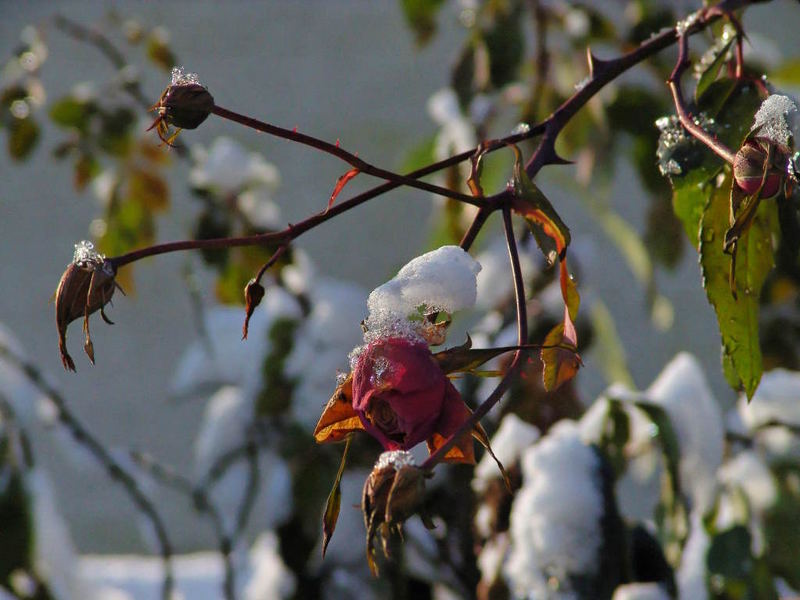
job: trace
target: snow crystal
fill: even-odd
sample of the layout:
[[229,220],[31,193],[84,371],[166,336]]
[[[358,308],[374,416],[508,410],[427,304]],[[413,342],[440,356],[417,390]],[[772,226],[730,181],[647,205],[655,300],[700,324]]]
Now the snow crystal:
[[762,103],[755,115],[752,130],[758,130],[756,136],[766,138],[777,144],[789,146],[792,138],[793,130],[792,126],[796,124],[798,117],[797,106],[793,100],[787,96],[778,94],[772,94]]
[[404,266],[393,279],[372,291],[367,302],[370,314],[367,320],[367,328],[372,332],[379,332],[407,319],[407,317],[416,313],[418,307],[426,306],[428,310],[452,312],[471,307],[475,304],[477,292],[476,276],[482,267],[470,255],[458,246],[444,246],[414,259]]
[[73,263],[80,266],[102,263],[105,258],[105,256],[96,251],[93,243],[89,241],[84,240],[74,245]]
[[696,24],[699,19],[701,15],[701,11],[697,11],[692,13],[682,20],[677,22],[675,27],[676,33],[680,36],[685,35],[689,30],[692,27]]
[[347,353],[361,340],[362,332],[358,324],[365,314],[366,304],[366,291],[357,285],[328,278],[315,279],[308,294],[311,305],[310,315],[300,324],[294,337],[294,345],[285,362],[285,374],[297,381],[291,407],[292,416],[311,431],[317,422],[326,401],[335,387],[337,372],[344,377],[348,366]]
[[171,71],[171,81],[170,85],[174,86],[194,84],[200,84],[198,76],[196,73],[186,73],[183,67],[173,67]]
[[629,583],[617,587],[613,595],[612,600],[669,600],[670,597],[663,587],[656,583]]
[[[503,418],[497,431],[491,439],[492,448],[496,456],[507,469],[518,460],[523,451],[537,440],[540,435],[538,428],[524,421],[514,414],[510,413]],[[485,453],[475,469],[472,484],[473,489],[479,493],[485,491],[489,481],[501,476],[496,463],[489,454]]]
[[252,547],[250,553],[250,559],[252,574],[244,590],[244,599],[249,600],[254,600],[287,598],[293,596],[296,588],[296,581],[293,573],[284,563],[280,555],[278,538],[274,532],[268,531],[259,535]]
[[279,183],[279,174],[277,168],[266,160],[258,153],[249,153],[238,143],[229,137],[217,137],[208,150],[199,145],[192,148],[192,155],[195,165],[191,170],[189,176],[190,183],[197,188],[215,190],[222,194],[236,194],[246,187],[264,186],[270,189],[275,189]]
[[764,461],[754,452],[750,450],[745,450],[726,462],[719,470],[718,477],[720,482],[731,487],[740,488],[745,494],[752,510],[763,513],[773,504],[777,496],[777,490],[774,478]]
[[569,576],[576,574],[588,574],[596,568],[597,556],[601,542],[600,520],[603,515],[603,499],[600,487],[597,456],[592,449],[581,442],[578,428],[574,422],[562,421],[552,428],[546,437],[525,452],[522,459],[524,484],[513,503],[510,516],[511,550],[504,570],[513,591],[521,596],[535,598],[553,596],[552,582],[558,582],[561,594],[570,594]]
[[781,369],[775,369],[764,374],[757,390],[749,403],[744,395],[739,398],[738,410],[745,425],[751,430],[759,428],[774,422],[784,423],[788,425],[800,426],[800,372]]
[[690,491],[691,497],[697,507],[708,508],[713,500],[715,481],[715,473],[722,460],[724,430],[722,413],[710,389],[697,359],[688,353],[680,353],[666,366],[644,395],[652,401],[665,409],[676,432],[681,452],[680,473],[683,489]]
[[525,122],[520,122],[512,128],[511,133],[512,135],[525,134],[530,131],[530,125]]
[[374,469],[382,469],[391,468],[398,470],[407,466],[414,466],[414,459],[411,452],[401,450],[385,451],[381,454],[375,464]]

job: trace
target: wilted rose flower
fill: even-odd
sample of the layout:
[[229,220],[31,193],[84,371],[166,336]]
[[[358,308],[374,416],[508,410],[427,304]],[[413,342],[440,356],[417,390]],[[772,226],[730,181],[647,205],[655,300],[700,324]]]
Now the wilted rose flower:
[[74,257],[60,279],[55,296],[55,311],[61,357],[65,369],[75,370],[74,362],[66,349],[66,333],[69,323],[83,316],[85,337],[84,350],[94,364],[94,352],[89,333],[88,317],[99,309],[105,322],[111,323],[104,313],[103,308],[111,299],[115,290],[118,285],[115,280],[116,269],[112,262],[96,252],[90,242],[84,241],[75,245]]
[[[407,451],[396,450],[382,453],[364,484],[362,496],[362,508],[367,534],[367,558],[371,571],[377,576],[377,567],[374,560],[373,540],[376,534],[380,534],[384,555],[389,557],[388,542],[390,534],[398,532],[403,522],[418,511],[423,501],[425,472],[415,466],[412,455]],[[429,519],[422,515],[425,525],[432,529]]]
[[[353,372],[352,391],[352,405],[366,431],[378,439],[386,450],[407,450],[427,439],[429,448],[436,448],[435,438],[446,439],[471,415],[459,393],[436,362],[426,344],[398,337],[380,338],[369,344],[358,357]],[[473,459],[472,444],[467,433],[466,441]]]

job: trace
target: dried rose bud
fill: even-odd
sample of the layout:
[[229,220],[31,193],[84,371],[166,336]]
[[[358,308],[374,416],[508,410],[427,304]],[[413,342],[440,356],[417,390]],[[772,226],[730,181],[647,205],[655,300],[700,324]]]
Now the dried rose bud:
[[[391,533],[399,533],[402,523],[418,511],[423,501],[425,473],[415,465],[411,453],[399,450],[382,453],[365,483],[362,495],[362,508],[367,534],[367,560],[373,574],[377,576],[377,566],[374,559],[373,541],[377,533],[380,535],[384,555],[389,559],[388,541]],[[427,519],[422,519],[426,526],[432,527]]]
[[[784,159],[782,164],[786,164],[784,152],[776,146],[756,138],[746,141],[737,153],[734,160],[733,169],[735,183],[748,196],[758,193],[760,188],[759,198],[770,198],[776,195],[782,187],[785,171],[779,165],[782,156]],[[766,169],[766,177],[763,176]]]
[[94,353],[89,331],[88,316],[100,309],[104,321],[111,323],[103,311],[103,307],[110,301],[118,284],[115,282],[116,269],[112,262],[96,252],[90,242],[84,241],[75,245],[74,258],[61,277],[55,296],[55,311],[61,357],[65,369],[75,371],[75,365],[66,348],[66,333],[68,325],[74,320],[83,317],[85,338],[84,349],[93,364]]
[[259,305],[265,294],[265,288],[259,283],[255,279],[251,279],[245,287],[246,317],[243,325],[242,334],[242,339],[246,339],[248,335],[249,322],[257,306]]
[[169,125],[181,129],[195,129],[208,117],[214,107],[214,99],[205,86],[200,84],[196,74],[185,74],[182,68],[175,67],[172,71],[172,79],[170,84],[164,91],[159,100],[152,108],[159,115],[149,129],[156,128],[161,139],[169,144],[175,136],[167,137]]

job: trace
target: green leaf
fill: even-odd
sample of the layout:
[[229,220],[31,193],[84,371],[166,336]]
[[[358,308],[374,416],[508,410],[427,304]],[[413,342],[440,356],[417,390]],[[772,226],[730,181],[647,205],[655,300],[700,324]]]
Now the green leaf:
[[731,36],[730,40],[721,47],[713,60],[701,75],[695,90],[695,99],[701,98],[709,87],[717,78],[722,67],[726,59],[728,51],[735,40],[735,36]]
[[525,47],[525,40],[522,28],[522,7],[520,2],[510,2],[506,3],[495,3],[494,23],[490,30],[484,32],[484,40],[488,51],[490,78],[494,87],[499,88],[516,80],[518,71],[523,59]]
[[429,42],[437,27],[436,20],[437,15],[443,4],[443,0],[401,0],[401,5],[405,19],[409,27],[414,31],[416,42],[419,46],[423,46]]
[[800,58],[792,58],[785,61],[781,65],[770,71],[769,78],[771,82],[779,87],[800,86]]
[[689,241],[695,249],[699,250],[700,244],[700,225],[709,193],[706,189],[706,183],[699,183],[682,185],[676,184],[673,178],[674,187],[673,200],[673,209],[683,226]]
[[35,147],[39,139],[40,131],[38,124],[30,116],[22,119],[14,119],[9,123],[8,140],[7,139],[8,152],[12,159],[19,161],[24,160],[28,157]]
[[348,452],[352,438],[352,433],[345,439],[345,445],[340,464],[334,483],[333,487],[327,499],[323,517],[323,537],[322,556],[324,558],[328,545],[333,534],[337,522],[341,504],[341,488],[340,484],[343,474]]
[[58,125],[64,127],[73,127],[81,131],[85,129],[92,111],[89,104],[80,101],[71,96],[65,96],[52,105],[49,112],[51,120]]
[[742,580],[747,578],[752,568],[751,544],[752,540],[751,534],[745,526],[737,525],[713,537],[707,556],[707,565],[711,576],[717,575],[725,579]]
[[764,281],[774,265],[773,246],[773,236],[778,234],[777,208],[774,202],[762,202],[748,231],[737,243],[735,278],[736,298],[732,292],[730,285],[731,256],[723,251],[723,243],[729,224],[729,194],[731,179],[729,174],[721,186],[713,190],[702,218],[702,230],[700,246],[700,259],[704,286],[709,301],[715,309],[722,339],[723,366],[727,381],[736,390],[743,389],[751,399],[760,380],[762,372],[762,360],[758,332],[759,298]]
[[169,46],[160,35],[155,34],[151,34],[148,38],[146,46],[146,53],[148,58],[163,70],[169,72],[177,63],[176,58]]

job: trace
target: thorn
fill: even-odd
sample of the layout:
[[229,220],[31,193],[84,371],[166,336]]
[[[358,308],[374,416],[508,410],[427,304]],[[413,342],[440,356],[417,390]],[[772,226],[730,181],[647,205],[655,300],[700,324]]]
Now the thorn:
[[607,68],[610,61],[603,60],[598,58],[591,52],[591,48],[587,46],[587,60],[589,68],[589,73],[591,77],[595,77],[598,73],[603,71]]
[[335,143],[335,145],[338,149],[340,146],[340,140],[338,137]]
[[299,132],[298,131],[298,127],[299,126],[295,125],[292,130],[295,133]]

